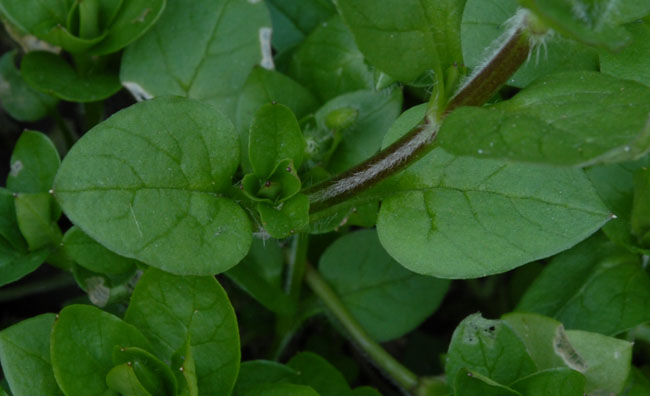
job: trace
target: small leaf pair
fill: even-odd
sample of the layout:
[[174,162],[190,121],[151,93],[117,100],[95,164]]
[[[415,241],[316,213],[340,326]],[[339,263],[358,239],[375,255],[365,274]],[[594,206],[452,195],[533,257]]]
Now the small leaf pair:
[[7,189],[0,188],[0,260],[0,285],[15,281],[33,271],[44,262],[53,249],[61,240],[62,235],[56,222],[60,216],[61,211],[49,192],[60,161],[58,152],[48,137],[36,131],[25,131],[17,143],[10,160],[11,170],[7,179]]
[[246,196],[257,203],[256,207],[261,219],[262,225],[271,236],[278,238],[285,237],[307,226],[309,202],[305,195],[299,194],[301,183],[297,171],[302,163],[305,149],[305,142],[299,124],[290,109],[282,105],[272,103],[263,106],[258,110],[250,128],[249,143],[249,158],[253,172],[246,175],[242,181],[242,188]]

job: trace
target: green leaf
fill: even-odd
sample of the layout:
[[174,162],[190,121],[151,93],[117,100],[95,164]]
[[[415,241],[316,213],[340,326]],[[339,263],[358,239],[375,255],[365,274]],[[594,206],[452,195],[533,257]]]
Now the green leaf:
[[93,70],[83,74],[79,73],[63,58],[50,52],[38,51],[33,51],[23,57],[21,65],[21,71],[25,80],[29,85],[38,90],[68,101],[79,102],[93,102],[105,99],[118,92],[121,88],[117,75],[108,70]]
[[199,396],[198,383],[196,373],[196,366],[192,352],[192,348],[189,337],[185,342],[186,343],[172,355],[171,362],[172,370],[176,373],[177,381],[179,385],[178,396]]
[[336,9],[330,0],[269,0],[266,2],[270,11],[273,27],[272,45],[279,53],[287,50],[303,41],[318,25],[336,13]]
[[362,386],[364,387],[358,387],[356,388],[352,391],[351,396],[383,396],[376,389],[366,386]]
[[[525,346],[516,333],[501,321],[484,319],[480,314],[473,314],[464,319],[454,331],[447,355],[445,370],[449,384],[466,369],[474,373],[483,375],[499,383],[509,384],[536,371],[535,365],[528,353]],[[456,392],[461,395],[465,394],[459,388],[455,388]]]
[[[147,391],[153,395],[168,396],[176,396],[177,392],[177,384],[176,379],[169,366],[164,363],[147,351],[136,347],[114,347],[113,352],[113,361],[116,367],[107,374],[107,383],[112,389],[117,390],[120,388],[119,379],[124,374],[124,369],[118,368],[122,365],[126,365],[127,370],[132,370],[137,380]],[[110,381],[111,374],[116,368],[118,372],[116,376],[118,381]],[[110,382],[118,386],[113,387]]]
[[450,156],[438,148],[397,177],[385,183],[382,191],[395,194],[383,201],[377,224],[380,241],[389,254],[408,269],[420,273],[446,278],[473,278],[506,271],[569,248],[601,227],[611,217],[581,170],[537,166]]
[[516,311],[533,312],[556,318],[568,328],[592,331],[610,335],[614,335],[650,320],[650,313],[648,305],[650,298],[650,277],[641,266],[637,255],[629,253],[598,235],[555,257],[543,270],[526,292],[516,307]]
[[366,331],[377,341],[384,342],[400,337],[417,327],[438,308],[448,288],[448,281],[422,276],[404,269],[384,251],[374,230],[364,230],[347,234],[330,245],[320,258],[319,269],[324,279],[332,286],[350,312]]
[[557,368],[555,369],[550,369],[537,372],[529,376],[522,378],[510,385],[512,389],[519,392],[523,395],[530,396],[546,396],[551,395],[574,396],[584,396],[585,378],[580,372],[566,368]]
[[14,395],[19,396],[37,395],[42,396],[63,396],[55,380],[50,362],[50,350],[49,337],[55,318],[55,314],[42,314],[23,321],[5,329],[0,334],[0,358],[4,375],[7,380]]
[[[580,170],[554,168],[451,156],[441,149],[436,149],[402,173],[386,181],[375,189],[376,195],[388,197],[383,203],[378,217],[378,233],[384,248],[405,267],[416,272],[445,278],[474,277],[505,271],[542,257],[549,256],[572,246],[594,232],[611,216],[594,193],[593,188]],[[388,146],[416,125],[422,118],[426,109],[426,103],[408,110],[398,119],[386,134],[383,147]],[[578,232],[579,224],[585,227],[585,233]],[[437,246],[431,254],[429,246]],[[526,256],[536,251],[535,257]],[[449,262],[457,263],[450,268]]]
[[647,121],[650,110],[650,89],[637,83],[617,79],[603,74],[591,72],[578,72],[557,74],[539,79],[511,99],[486,108],[468,107],[459,109],[446,118],[440,130],[438,141],[444,149],[454,154],[489,158],[510,159],[518,161],[584,166],[637,159],[646,154],[650,148],[650,126]]
[[209,106],[196,101],[179,98],[161,98],[136,104],[114,115],[85,134],[66,156],[55,181],[55,196],[70,219],[92,238],[116,253],[174,273],[191,274],[213,274],[225,271],[237,263],[246,255],[252,238],[249,220],[243,210],[232,201],[219,195],[229,187],[239,158],[235,133],[231,123],[222,115]]
[[120,395],[131,396],[153,396],[139,381],[134,368],[127,363],[123,363],[112,368],[106,376],[106,383],[110,390],[107,392],[116,392]]
[[567,367],[580,372],[586,377],[586,384],[585,391],[589,394],[611,394],[617,394],[621,391],[630,369],[631,351],[632,344],[626,341],[599,334],[576,330],[565,331],[561,323],[549,318],[533,314],[512,313],[503,316],[503,320],[513,329],[524,342],[528,351],[540,370],[559,367]]
[[199,0],[189,3],[179,0],[169,0],[162,17],[149,32],[126,49],[122,59],[120,78],[125,86],[145,97],[175,95],[199,99],[218,106],[227,115],[234,119],[236,100],[253,66],[262,61],[260,46],[270,55],[270,43],[263,40],[265,29],[270,29],[270,19],[264,2],[217,0]]
[[116,254],[102,246],[83,232],[80,228],[74,226],[65,233],[63,240],[63,244],[65,251],[75,262],[88,270],[103,274],[119,274],[129,272],[135,269],[137,261]]
[[10,160],[11,170],[7,178],[7,188],[16,192],[29,193],[48,192],[52,187],[55,176],[61,161],[57,149],[49,138],[45,135],[39,132],[29,130],[25,130],[21,135],[15,146]]
[[59,386],[66,396],[103,395],[108,389],[105,378],[114,365],[112,357],[114,347],[137,347],[147,350],[151,349],[149,343],[139,330],[118,318],[95,307],[84,305],[69,305],[61,311],[51,333],[51,358],[54,375]]
[[54,203],[50,194],[46,192],[44,193],[22,193],[16,194],[15,199],[16,219],[20,230],[28,245],[30,251],[32,251],[47,247],[53,247],[60,243],[62,236],[61,232],[56,222],[56,212],[52,210]]
[[263,227],[272,237],[279,239],[284,238],[297,232],[299,232],[307,227],[309,223],[309,200],[307,196],[303,194],[298,194],[292,198],[283,202],[280,206],[274,207],[264,202],[260,202],[257,207]]
[[150,268],[142,277],[135,288],[124,320],[139,328],[150,340],[158,357],[165,361],[169,361],[177,350],[184,346],[189,337],[198,383],[199,395],[229,394],[234,385],[239,367],[240,351],[238,330],[235,314],[226,294],[214,277],[176,276]]
[[44,2],[44,3],[37,0],[28,0],[18,3],[11,0],[2,0],[0,3],[0,12],[16,27],[23,32],[32,34],[42,38],[51,28],[57,24],[61,23],[65,24],[67,18],[68,10],[72,2],[68,0],[59,0]]
[[650,164],[650,155],[638,161],[590,167],[586,172],[604,203],[610,208],[616,217],[602,228],[610,240],[633,252],[647,254],[649,250],[641,248],[638,244],[638,239],[632,236],[631,218],[634,190],[634,174]]
[[100,42],[89,50],[89,54],[96,55],[103,55],[116,52],[125,47],[139,38],[153,26],[162,14],[166,4],[166,0],[132,0],[130,1],[120,1],[121,5],[118,13],[110,22],[110,26],[103,26],[107,31],[106,37]]
[[[518,8],[517,0],[467,0],[462,19],[461,32],[465,65],[471,68],[479,67],[495,50],[494,43],[508,28],[508,19],[514,16]],[[598,58],[595,50],[575,41],[556,35],[544,37],[542,43],[537,44],[530,57],[512,77],[508,82],[509,85],[522,88],[541,76],[561,71],[586,70],[598,70]]]
[[251,169],[248,157],[249,133],[250,126],[256,112],[262,105],[274,102],[285,105],[300,119],[317,108],[316,98],[304,87],[283,74],[260,67],[254,67],[247,79],[238,99],[235,122],[240,138],[240,145],[242,157],[242,166],[247,172]]
[[650,172],[647,168],[637,171],[635,178],[635,185],[634,196],[631,214],[631,225],[633,233],[637,236],[640,243],[643,247],[650,248]]
[[346,23],[350,26],[359,47],[370,63],[397,80],[408,82],[414,80],[424,72],[431,69],[444,70],[455,62],[462,64],[462,57],[460,41],[460,25],[463,8],[465,4],[465,0],[385,0],[379,8],[374,0],[338,0],[337,5]]
[[291,358],[287,364],[289,367],[299,372],[299,376],[292,382],[309,386],[315,390],[321,396],[339,396],[349,394],[350,388],[344,376],[332,365],[320,356],[310,352],[302,352]]
[[2,108],[13,118],[20,121],[36,121],[46,116],[51,109],[57,104],[58,100],[52,96],[36,91],[26,84],[20,72],[14,64],[16,51],[9,51],[0,58],[0,100],[2,103]]
[[256,175],[261,178],[269,178],[280,161],[287,159],[292,160],[296,169],[300,169],[305,149],[305,142],[299,124],[291,110],[287,106],[276,104],[268,104],[263,106],[256,112],[250,129],[249,142],[249,156],[252,168]]
[[624,389],[621,395],[628,396],[644,396],[650,393],[650,379],[640,370],[635,367],[632,367]]
[[[627,44],[630,35],[622,28],[615,25],[629,18],[633,20],[643,15],[617,15],[616,9],[620,7],[619,2],[611,0],[579,0],[575,1],[555,0],[518,0],[521,5],[529,9],[550,27],[563,34],[589,45],[602,47],[612,50],[616,50]],[[633,3],[637,0],[625,0],[620,2],[626,12],[633,11],[640,11],[624,5]]]
[[0,188],[0,239],[6,241],[14,249],[18,251],[25,251],[27,247],[26,242],[22,236],[17,221],[14,201],[15,201],[14,193],[4,188]]
[[27,253],[26,252],[17,250],[2,239],[0,239],[0,287],[18,280],[37,269],[47,258],[51,251],[48,249],[42,249]]
[[297,371],[285,365],[273,361],[259,360],[243,362],[240,367],[239,375],[232,394],[234,396],[244,396],[252,389],[260,385],[267,384],[271,384],[289,382],[300,374]]
[[291,384],[265,384],[254,388],[252,390],[245,394],[245,396],[323,396],[318,393],[308,386],[304,386]]
[[372,88],[372,74],[365,62],[363,56],[355,44],[353,35],[344,24],[340,16],[335,15],[318,26],[300,45],[292,55],[288,73],[293,78],[316,94],[323,102],[345,93]]
[[636,81],[650,87],[650,56],[647,55],[650,51],[650,25],[646,22],[640,21],[624,26],[632,37],[630,44],[622,48],[620,51],[614,52],[603,50],[600,51],[600,68],[601,72],[623,79]]
[[[331,113],[344,109],[355,109],[358,115],[355,121],[348,127],[340,131],[342,140],[334,152],[329,162],[328,170],[334,173],[342,172],[368,158],[377,152],[381,146],[383,136],[400,113],[402,104],[402,96],[399,88],[389,92],[359,91],[341,95],[331,100],[321,107],[315,115],[317,127],[331,136],[332,133],[327,126],[326,120]],[[315,144],[308,139],[308,147]]]
[[296,307],[281,287],[281,278],[284,261],[283,253],[279,246],[272,240],[264,241],[260,239],[253,239],[250,252],[239,264],[224,273],[228,278],[262,305],[273,312],[289,315],[295,312]]
[[589,365],[584,358],[578,353],[568,339],[567,333],[561,323],[553,319],[536,314],[516,313],[510,313],[502,316],[502,321],[513,330],[524,343],[529,354],[539,370],[543,370],[561,367],[568,367],[583,373]]
[[455,395],[461,396],[466,395],[497,396],[521,396],[523,395],[482,375],[463,368],[457,374],[454,381],[454,386],[456,390]]
[[622,390],[630,370],[632,354],[632,343],[603,335],[576,330],[568,330],[566,333],[569,341],[578,353],[587,363],[587,367],[584,373],[586,380],[585,390],[589,393],[602,394],[612,393],[617,394]]

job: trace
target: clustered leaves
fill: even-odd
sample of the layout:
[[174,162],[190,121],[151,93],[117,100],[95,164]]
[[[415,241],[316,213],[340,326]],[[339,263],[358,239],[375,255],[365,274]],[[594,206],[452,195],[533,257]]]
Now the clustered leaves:
[[[0,358],[4,375],[0,395],[249,396],[377,396],[398,391],[416,396],[649,395],[650,275],[646,269],[650,252],[650,55],[650,2],[631,0],[382,0],[176,0],[0,0],[0,17],[17,48],[0,57],[0,98],[3,108],[16,122],[34,122],[49,117],[57,123],[47,134],[25,129],[12,150],[6,187],[0,189],[0,287],[19,281],[46,263],[70,275],[85,297],[66,303],[58,314],[44,313],[6,327],[0,333]],[[104,103],[124,87],[138,101],[103,119]],[[82,116],[74,122],[58,113],[66,105]],[[343,337],[351,341],[360,353],[344,351]],[[319,315],[324,314],[334,325],[323,332]],[[332,329],[341,336],[318,337]]]

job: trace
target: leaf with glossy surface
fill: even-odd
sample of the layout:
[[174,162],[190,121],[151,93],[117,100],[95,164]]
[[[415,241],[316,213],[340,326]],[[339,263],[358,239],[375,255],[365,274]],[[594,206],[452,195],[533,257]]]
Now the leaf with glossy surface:
[[404,335],[418,326],[437,309],[448,288],[449,281],[419,275],[404,269],[384,251],[374,230],[365,230],[347,234],[330,245],[320,258],[319,269],[324,279],[332,286],[352,315],[376,341],[385,342]]
[[454,154],[490,158],[509,159],[518,161],[582,166],[639,159],[650,150],[650,125],[647,120],[650,109],[650,89],[637,83],[618,79],[595,72],[576,72],[557,74],[539,79],[511,99],[486,108],[468,107],[456,110],[443,122],[438,139],[441,147]]
[[114,115],[88,132],[70,151],[63,162],[55,181],[55,196],[70,219],[92,238],[116,253],[174,273],[207,275],[225,271],[240,261],[247,253],[251,240],[251,227],[246,214],[236,203],[219,195],[230,185],[239,160],[235,131],[230,122],[208,105],[182,98],[159,98],[134,105]]
[[4,54],[0,59],[0,100],[2,103],[2,108],[13,118],[20,121],[36,121],[44,117],[59,102],[56,98],[33,89],[25,82],[19,70],[15,67],[14,62],[16,51],[11,51]]
[[35,51],[27,54],[22,58],[21,71],[26,82],[35,89],[55,96],[64,100],[75,102],[93,102],[105,99],[118,92],[121,88],[117,75],[108,70],[100,70],[81,75],[68,63],[61,57],[49,52]]
[[372,88],[372,74],[365,62],[363,56],[356,46],[353,35],[344,24],[340,16],[336,15],[324,22],[314,30],[296,50],[291,57],[288,74],[316,94],[323,102],[345,93],[360,90]]
[[25,130],[21,135],[14,148],[10,161],[11,170],[7,178],[7,188],[15,192],[28,193],[48,192],[52,187],[55,176],[61,161],[57,149],[49,138],[45,135],[37,131]]
[[292,357],[286,365],[300,373],[292,382],[299,384],[310,386],[321,396],[338,396],[345,395],[350,392],[350,388],[344,376],[333,366],[328,361],[316,354],[309,352],[302,352]]
[[42,314],[23,321],[5,329],[0,334],[0,358],[4,375],[14,396],[22,396],[37,395],[42,396],[58,396],[62,394],[55,380],[50,362],[50,334],[55,318],[55,314]]
[[253,170],[259,178],[269,178],[279,162],[286,159],[292,160],[296,169],[300,168],[305,150],[305,142],[299,124],[291,110],[286,106],[278,104],[268,104],[261,107],[256,113],[251,126],[249,140],[249,156]]
[[567,328],[585,330],[602,333],[608,335],[614,335],[650,320],[650,277],[642,267],[637,255],[628,252],[607,241],[604,237],[598,235],[553,258],[525,293],[516,308],[517,311],[534,312],[555,318],[563,323]]
[[[455,330],[447,354],[445,370],[449,383],[454,383],[454,379],[465,369],[485,376],[499,383],[509,384],[536,371],[535,364],[529,355],[525,346],[516,333],[501,321],[484,319],[480,314],[473,314],[463,320]],[[456,388],[456,393],[463,394],[460,389]]]
[[262,29],[269,29],[271,24],[268,12],[263,2],[254,2],[243,0],[199,0],[188,3],[180,0],[170,0],[158,22],[147,34],[127,48],[122,58],[120,78],[125,86],[133,85],[150,96],[176,95],[199,99],[218,106],[228,117],[234,118],[236,100],[253,66],[262,61],[260,46],[271,45],[260,40]]
[[478,373],[463,368],[457,374],[454,381],[454,386],[456,390],[455,395],[461,396],[462,395],[500,396],[521,396],[523,395],[503,385],[498,383],[487,377]]
[[[463,15],[461,34],[465,64],[470,68],[477,68],[488,56],[493,55],[495,48],[494,42],[508,29],[508,19],[514,16],[518,8],[517,0],[467,0]],[[557,35],[544,38],[544,44],[539,44],[530,57],[508,81],[509,85],[523,88],[539,77],[553,72],[579,70],[598,70],[598,56],[595,50],[577,42]]]
[[112,357],[114,347],[138,347],[147,350],[151,349],[148,341],[138,329],[124,322],[120,319],[95,307],[84,305],[69,305],[61,311],[51,333],[51,358],[54,375],[61,390],[68,396],[82,396],[90,394],[103,395],[108,389],[105,378],[114,365]]
[[240,367],[239,375],[232,394],[234,396],[245,396],[251,389],[264,384],[291,382],[291,380],[300,374],[295,370],[285,365],[273,361],[258,360],[243,362]]
[[558,368],[556,369],[550,369],[537,372],[529,376],[522,378],[510,385],[512,389],[519,392],[523,395],[530,396],[546,396],[551,395],[574,396],[584,396],[585,378],[580,372],[566,368]]
[[195,365],[199,395],[229,394],[234,385],[239,367],[240,354],[238,329],[235,314],[226,294],[214,277],[176,276],[150,268],[142,277],[135,288],[124,320],[139,328],[150,340],[158,357],[167,361],[190,339],[191,350]]
[[338,0],[337,6],[345,21],[351,29],[359,47],[370,63],[397,80],[408,82],[414,80],[427,70],[435,69],[444,70],[455,61],[462,65],[462,57],[460,41],[460,24],[465,0],[392,0],[382,2],[382,7],[378,7],[374,0]]

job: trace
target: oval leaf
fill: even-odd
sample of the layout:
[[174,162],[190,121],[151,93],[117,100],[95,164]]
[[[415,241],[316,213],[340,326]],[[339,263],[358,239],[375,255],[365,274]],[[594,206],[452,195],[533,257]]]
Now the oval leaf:
[[233,388],[239,367],[240,355],[239,336],[235,314],[226,294],[214,277],[180,277],[150,268],[142,277],[135,288],[129,307],[125,316],[125,320],[140,329],[151,341],[158,356],[165,361],[170,361],[176,352],[184,347],[189,338],[192,357],[194,361],[198,383],[199,395],[228,395]]
[[179,274],[213,274],[225,271],[237,263],[246,255],[252,239],[250,223],[244,211],[232,201],[221,196],[221,192],[230,186],[231,177],[238,165],[238,145],[232,124],[210,106],[191,100],[179,98],[161,98],[137,104],[116,114],[87,133],[70,151],[63,162],[55,182],[55,195],[69,218],[92,238],[120,255],[137,259],[155,267]]
[[176,95],[200,99],[217,105],[229,116],[233,116],[237,97],[243,86],[252,67],[262,61],[261,45],[271,45],[261,40],[264,30],[270,30],[271,23],[265,4],[258,1],[232,0],[196,0],[189,3],[181,0],[170,0],[160,19],[149,33],[127,48],[122,58],[120,77],[125,86],[134,86],[149,96]]
[[551,75],[538,80],[509,100],[484,108],[472,107],[460,108],[444,120],[437,140],[444,149],[453,154],[562,165],[590,166],[598,163],[619,162],[640,158],[650,150],[650,88],[634,82],[622,80],[595,72],[577,72]]
[[367,230],[347,234],[331,244],[321,257],[319,265],[320,272],[337,293],[350,312],[376,341],[383,342],[402,336],[415,328],[437,309],[448,288],[448,281],[420,275],[406,270],[384,251],[374,230]]
[[62,396],[53,374],[50,362],[50,348],[49,337],[55,318],[55,314],[42,314],[21,322],[3,330],[0,334],[0,356],[3,372],[13,394],[18,396],[23,395],[56,396]]
[[113,356],[114,347],[137,347],[151,351],[149,343],[139,330],[120,319],[95,307],[84,305],[70,305],[63,309],[54,325],[51,336],[51,357],[54,375],[63,393],[68,396],[74,396],[101,395],[109,389],[106,383],[106,375],[114,367]]

